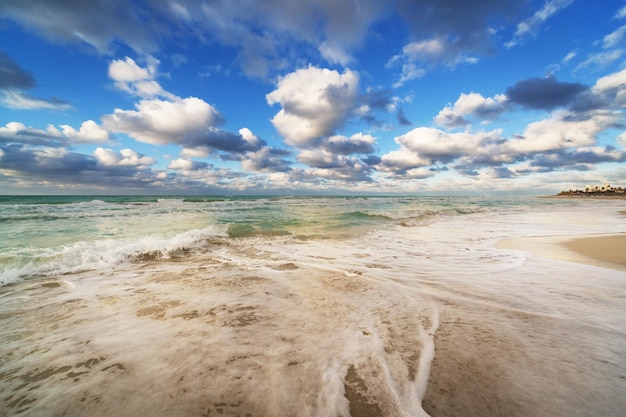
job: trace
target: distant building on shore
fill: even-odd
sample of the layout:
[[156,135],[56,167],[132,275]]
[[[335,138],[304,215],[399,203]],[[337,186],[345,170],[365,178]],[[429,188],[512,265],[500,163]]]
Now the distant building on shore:
[[609,184],[603,185],[587,185],[584,190],[577,190],[562,191],[557,195],[604,195],[625,194],[626,190],[621,187],[614,187]]

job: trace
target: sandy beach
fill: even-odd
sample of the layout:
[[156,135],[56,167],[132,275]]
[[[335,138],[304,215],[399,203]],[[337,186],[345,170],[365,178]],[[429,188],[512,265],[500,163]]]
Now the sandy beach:
[[[581,236],[573,238],[564,236],[534,237],[501,241],[496,244],[496,248],[523,250],[537,256],[587,264],[622,270],[626,270],[626,235],[622,234],[612,235],[595,235]],[[626,210],[617,211],[622,216],[626,216]],[[621,194],[613,198],[625,198]]]
[[495,248],[519,250],[527,252],[534,256],[555,259],[570,262],[575,262],[621,270],[626,270],[626,235],[592,235],[574,238],[566,236],[533,237],[505,240],[496,243]]

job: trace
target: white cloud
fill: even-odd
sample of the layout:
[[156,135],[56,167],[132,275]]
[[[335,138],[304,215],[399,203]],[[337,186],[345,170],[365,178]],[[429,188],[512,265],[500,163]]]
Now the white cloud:
[[69,125],[60,125],[64,135],[74,142],[90,143],[105,142],[109,140],[109,136],[108,132],[92,120],[87,120],[81,124],[81,128],[77,131]]
[[114,82],[115,87],[121,90],[143,98],[147,98],[164,97],[174,99],[174,95],[164,90],[160,84],[155,80],[159,63],[157,59],[151,56],[145,57],[146,67],[140,67],[131,57],[126,57],[122,60],[114,60],[109,64],[108,75]]
[[603,95],[609,92],[618,90],[622,91],[626,90],[626,69],[603,77],[602,77],[597,80],[595,85],[592,87],[592,91],[598,94],[602,94]]
[[130,149],[122,149],[119,153],[112,150],[99,147],[98,146],[94,152],[94,155],[100,164],[106,166],[135,167],[138,169],[146,169],[151,165],[156,164],[156,159],[142,155]]
[[518,24],[517,29],[512,39],[504,45],[508,48],[516,46],[523,42],[527,37],[535,37],[541,28],[542,25],[551,17],[570,5],[574,0],[547,0],[542,8],[535,13],[534,15]]
[[319,50],[323,57],[330,62],[340,64],[345,66],[350,63],[353,59],[342,47],[331,43],[327,41],[320,43]]
[[0,127],[0,136],[6,136],[18,134],[24,134],[24,133],[33,135],[48,136],[60,137],[61,135],[57,128],[49,124],[46,131],[30,127],[26,127],[23,123],[17,122],[9,122],[4,127]]
[[612,48],[619,47],[623,46],[625,42],[626,29],[626,25],[619,28],[613,32],[605,36],[603,40],[603,47],[606,49]]
[[432,163],[437,161],[446,163],[463,155],[483,155],[497,153],[493,148],[492,144],[502,138],[502,133],[499,129],[487,132],[467,133],[469,132],[450,133],[442,131],[438,129],[426,127],[419,127],[395,139],[400,146],[414,152],[418,155]]
[[0,142],[38,145],[57,146],[63,143],[63,136],[59,130],[54,126],[50,124],[45,130],[25,126],[23,123],[17,122],[9,122],[4,127],[0,127]]
[[188,171],[192,171],[202,169],[209,165],[205,163],[184,158],[179,158],[172,161],[168,166],[168,168],[173,170]]
[[336,135],[329,137],[323,141],[322,146],[332,153],[345,155],[356,154],[369,154],[374,152],[374,144],[376,143],[376,139],[369,134],[357,133],[349,137],[340,135]]
[[576,67],[575,72],[588,67],[598,67],[603,68],[619,60],[624,54],[624,50],[612,50],[610,51],[600,52],[592,55]]
[[400,79],[393,85],[395,89],[401,86],[406,82],[424,76],[427,70],[415,64],[418,63],[428,66],[442,64],[450,68],[453,68],[460,64],[474,64],[478,62],[477,57],[468,56],[462,46],[457,44],[454,40],[441,36],[429,39],[412,42],[404,46],[401,53],[392,57],[386,65],[387,69],[402,63]]
[[155,66],[149,66],[146,68],[139,67],[133,59],[126,56],[124,60],[114,60],[109,64],[108,74],[110,78],[117,82],[128,83],[142,80],[153,79],[155,76]]
[[421,167],[430,166],[432,161],[426,158],[421,157],[418,153],[404,147],[397,150],[392,151],[382,156],[379,170],[391,172],[404,171]]
[[617,142],[624,148],[626,148],[626,131],[616,137]]
[[5,107],[15,109],[32,110],[41,109],[64,110],[72,109],[70,104],[62,100],[56,99],[44,99],[32,96],[22,91],[14,90],[9,90],[2,93],[3,96],[1,100]]
[[568,63],[577,56],[577,52],[575,51],[570,51],[562,60],[562,61],[564,64]]
[[625,18],[626,16],[626,6],[625,6],[618,10],[618,11],[615,17],[618,18]]
[[398,88],[408,81],[410,81],[414,79],[423,77],[427,73],[424,69],[417,67],[414,62],[405,62],[402,66],[401,74],[399,80],[393,84],[393,88]]
[[335,130],[342,126],[353,110],[358,97],[358,89],[359,79],[357,74],[347,69],[341,74],[333,70],[309,67],[304,69],[300,69],[281,78],[277,84],[277,88],[266,96],[267,102],[271,105],[278,103],[283,107],[272,119],[272,123],[288,144],[295,146],[311,146],[318,138],[333,134]]
[[530,123],[522,135],[513,139],[508,140],[502,147],[502,152],[506,154],[518,155],[523,154],[528,155],[542,152],[593,145],[598,134],[612,125],[615,121],[614,115],[598,113],[593,117],[585,120],[572,120],[568,118],[568,113],[558,112],[548,119]]
[[462,127],[470,124],[466,117],[475,117],[484,122],[491,121],[507,110],[507,97],[502,94],[487,98],[477,93],[472,92],[469,94],[462,93],[453,106],[448,104],[444,109],[443,108],[433,120],[441,126],[448,128]]
[[260,144],[261,142],[259,138],[249,129],[245,127],[240,129],[239,128],[239,133],[242,139],[247,142],[250,146],[252,148],[257,148]]
[[447,52],[448,48],[443,38],[434,38],[428,40],[412,42],[404,46],[402,51],[404,55],[408,56],[410,59],[429,62],[435,62],[440,60]]
[[183,143],[191,137],[204,134],[209,128],[222,122],[222,118],[219,112],[211,105],[196,97],[190,97],[183,99],[178,98],[171,101],[166,101],[158,99],[142,100],[136,105],[136,110],[129,110],[115,109],[113,114],[102,116],[103,126],[110,131],[126,133],[138,141],[153,144]]

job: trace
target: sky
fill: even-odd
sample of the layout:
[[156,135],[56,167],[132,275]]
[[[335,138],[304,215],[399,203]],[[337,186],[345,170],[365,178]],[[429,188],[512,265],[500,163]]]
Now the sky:
[[277,0],[1,0],[0,5],[0,194],[466,194],[544,194],[596,184],[626,185],[626,0]]

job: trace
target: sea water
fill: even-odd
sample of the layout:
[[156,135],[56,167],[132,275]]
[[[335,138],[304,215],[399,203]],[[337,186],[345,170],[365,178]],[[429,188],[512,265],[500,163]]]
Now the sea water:
[[626,407],[626,271],[559,260],[493,246],[497,241],[525,237],[571,237],[590,234],[610,234],[626,232],[623,200],[570,200],[521,198],[429,197],[173,197],[84,196],[78,197],[0,197],[0,416],[135,416],[139,415],[174,416],[622,416]]

